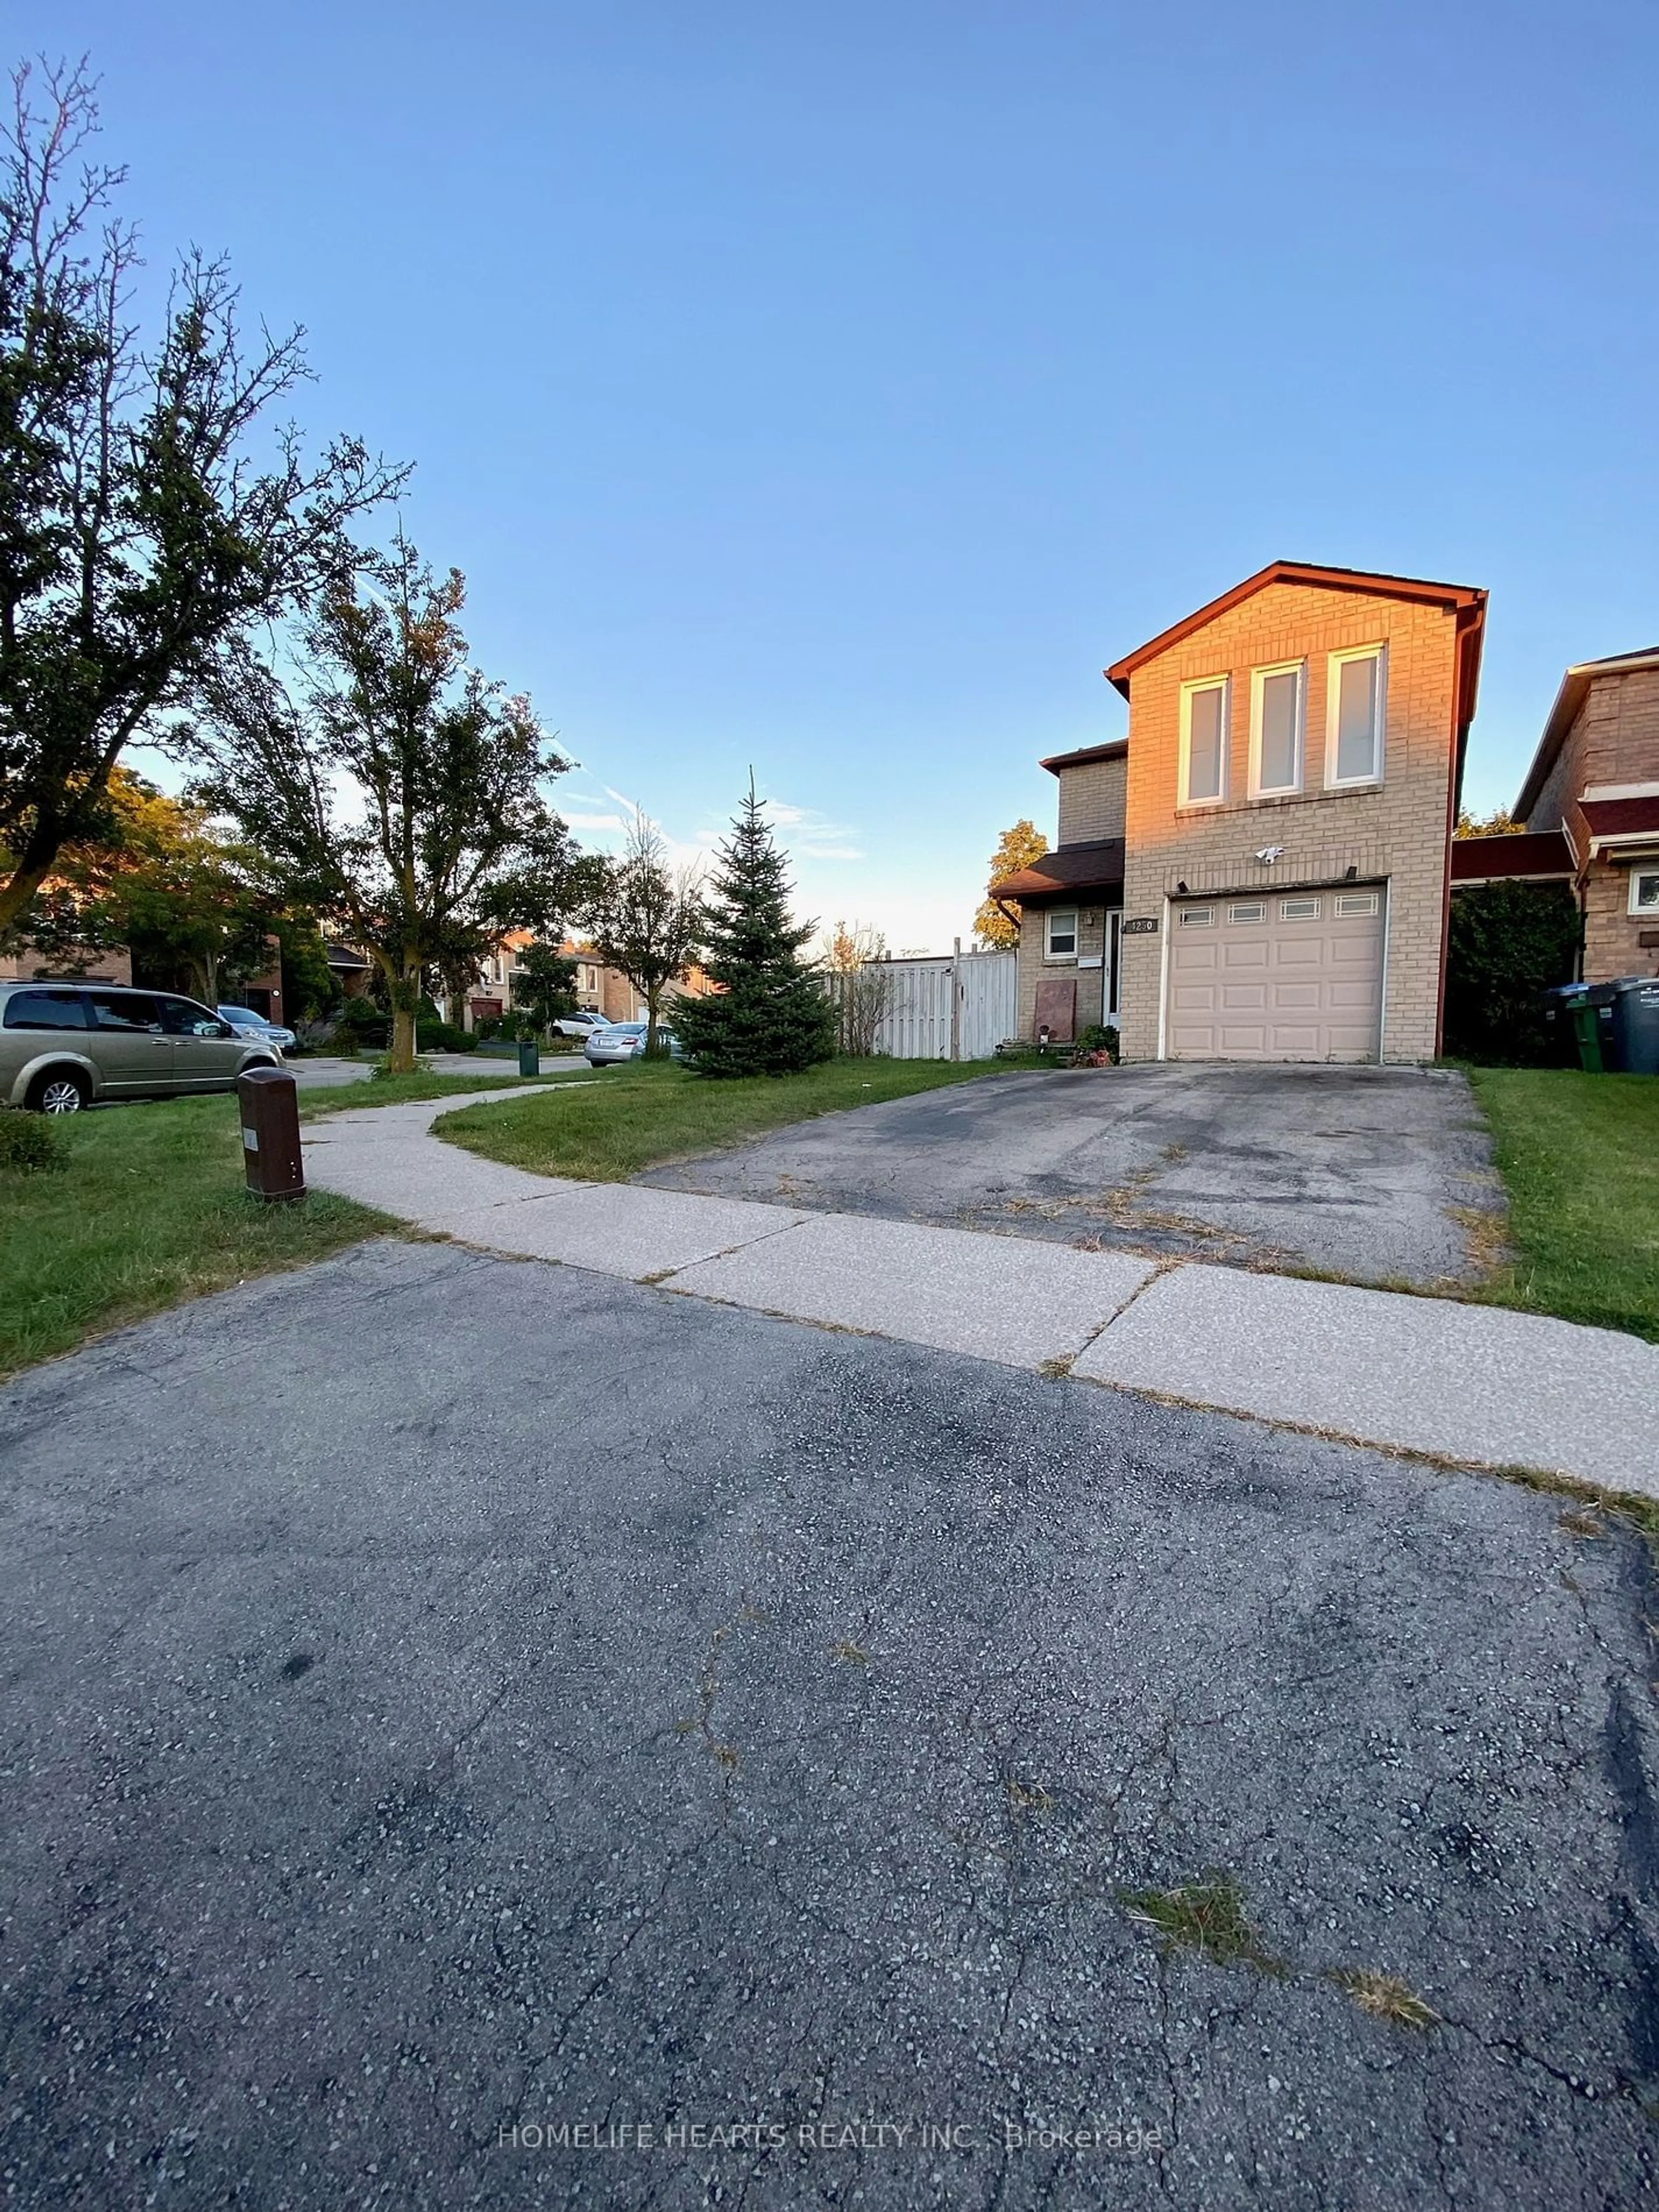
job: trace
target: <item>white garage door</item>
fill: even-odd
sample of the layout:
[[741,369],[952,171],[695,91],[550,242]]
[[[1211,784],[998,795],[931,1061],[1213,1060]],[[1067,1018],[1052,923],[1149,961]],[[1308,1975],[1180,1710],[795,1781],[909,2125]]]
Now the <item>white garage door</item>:
[[1172,908],[1166,1050],[1172,1058],[1364,1061],[1379,1056],[1385,896],[1381,888],[1342,888],[1297,894],[1182,902]]

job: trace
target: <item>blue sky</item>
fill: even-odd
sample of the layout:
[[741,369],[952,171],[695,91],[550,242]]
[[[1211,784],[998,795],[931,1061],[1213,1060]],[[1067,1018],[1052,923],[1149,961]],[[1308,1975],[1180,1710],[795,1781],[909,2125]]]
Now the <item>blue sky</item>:
[[1655,287],[1659,8],[1631,4],[1109,4],[638,0],[226,8],[221,0],[11,0],[11,51],[88,49],[103,78],[106,153],[125,160],[153,263],[191,240],[230,253],[252,307],[307,326],[317,379],[300,411],[319,431],[347,426],[418,466],[404,515],[422,549],[470,576],[469,631],[485,668],[527,690],[582,767],[561,787],[564,811],[598,842],[622,799],[640,801],[686,847],[717,833],[752,765],[786,821],[805,912],[878,924],[896,947],[937,949],[968,928],[997,832],[1023,813],[1052,832],[1054,787],[1036,756],[1121,733],[1126,712],[1099,672],[1108,661],[1275,556],[1485,584],[1492,598],[1468,796],[1481,810],[1512,798],[1565,665],[1659,639],[1659,293]]

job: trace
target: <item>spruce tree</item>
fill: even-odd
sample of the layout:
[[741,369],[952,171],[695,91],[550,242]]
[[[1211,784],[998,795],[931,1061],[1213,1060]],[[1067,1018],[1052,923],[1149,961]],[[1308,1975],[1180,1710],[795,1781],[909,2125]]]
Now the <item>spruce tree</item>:
[[755,793],[751,774],[750,791],[719,850],[718,864],[706,905],[703,966],[718,989],[705,997],[682,999],[674,1008],[673,1027],[696,1073],[715,1077],[793,1074],[833,1056],[836,1026],[835,1008],[800,951],[814,935],[816,925],[794,926],[790,920],[787,868]]

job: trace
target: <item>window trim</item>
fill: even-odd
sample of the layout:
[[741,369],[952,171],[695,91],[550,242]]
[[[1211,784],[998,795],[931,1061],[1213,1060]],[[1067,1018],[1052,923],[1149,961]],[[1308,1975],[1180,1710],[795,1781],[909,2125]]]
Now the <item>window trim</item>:
[[[1066,909],[1052,908],[1044,911],[1044,959],[1051,961],[1076,963],[1080,945],[1080,909]],[[1053,944],[1054,919],[1059,915],[1069,915],[1072,925],[1071,933],[1072,945],[1069,951],[1055,951]]]
[[1650,879],[1659,885],[1659,866],[1638,865],[1632,866],[1628,895],[1628,912],[1632,916],[1659,916],[1659,902],[1650,905],[1638,904],[1638,887],[1643,881]]
[[[1328,656],[1327,679],[1326,753],[1323,778],[1327,789],[1358,790],[1382,785],[1386,769],[1386,734],[1388,714],[1388,645],[1384,642],[1332,651]],[[1359,776],[1341,777],[1337,774],[1340,684],[1340,669],[1347,664],[1372,659],[1377,665],[1374,766],[1370,773]]]
[[[1306,787],[1306,736],[1307,664],[1305,657],[1274,664],[1268,664],[1251,669],[1251,701],[1249,778],[1249,797],[1252,800],[1298,796]],[[1291,675],[1297,678],[1293,739],[1294,752],[1293,781],[1283,786],[1264,787],[1261,779],[1263,714],[1266,681],[1272,677]]]
[[[1232,729],[1231,677],[1230,672],[1186,681],[1181,686],[1178,779],[1178,803],[1182,807],[1207,808],[1223,806],[1228,802]],[[1197,694],[1212,690],[1221,692],[1221,738],[1218,788],[1215,794],[1195,798],[1191,792],[1191,702]]]

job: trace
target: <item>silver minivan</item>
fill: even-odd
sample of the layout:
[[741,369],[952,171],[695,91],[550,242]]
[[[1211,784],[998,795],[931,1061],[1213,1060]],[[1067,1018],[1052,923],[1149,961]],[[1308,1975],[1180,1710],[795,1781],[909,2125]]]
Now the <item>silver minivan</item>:
[[179,995],[102,983],[0,981],[0,1102],[50,1114],[73,1112],[97,1102],[230,1090],[246,1067],[283,1065],[279,1049],[267,1041],[240,1035],[211,1008]]

